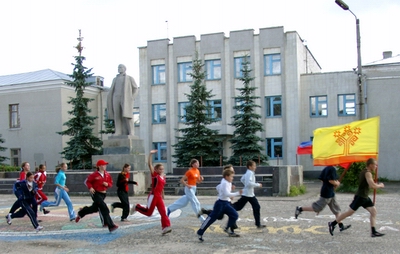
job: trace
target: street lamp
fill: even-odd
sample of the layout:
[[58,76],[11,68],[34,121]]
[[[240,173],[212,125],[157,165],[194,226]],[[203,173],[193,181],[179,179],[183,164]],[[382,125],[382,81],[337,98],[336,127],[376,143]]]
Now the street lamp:
[[356,27],[357,47],[357,58],[358,62],[357,69],[358,82],[359,100],[359,110],[360,120],[364,119],[364,99],[362,91],[362,72],[361,55],[360,34],[360,22],[356,15],[350,10],[348,5],[344,2],[341,0],[335,0],[335,3],[340,6],[343,10],[347,11],[347,10],[355,17],[356,21]]

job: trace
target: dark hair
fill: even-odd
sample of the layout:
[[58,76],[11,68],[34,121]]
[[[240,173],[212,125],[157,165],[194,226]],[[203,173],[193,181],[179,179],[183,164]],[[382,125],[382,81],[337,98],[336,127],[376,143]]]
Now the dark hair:
[[121,171],[121,173],[124,173],[124,169],[130,167],[130,164],[125,163]]
[[29,171],[28,173],[27,171],[26,178],[26,179],[31,176],[33,175],[33,173]]
[[28,162],[24,162],[21,164],[21,168],[24,168],[25,166]]
[[157,169],[158,171],[159,167],[163,166],[163,164],[159,163],[154,166],[155,171]]
[[252,165],[256,164],[255,161],[251,160],[250,159],[247,163],[247,167],[254,166]]
[[41,170],[46,166],[42,164],[40,164],[38,169]]
[[366,165],[367,167],[372,164],[375,164],[376,162],[377,161],[373,158],[369,158],[366,163]]

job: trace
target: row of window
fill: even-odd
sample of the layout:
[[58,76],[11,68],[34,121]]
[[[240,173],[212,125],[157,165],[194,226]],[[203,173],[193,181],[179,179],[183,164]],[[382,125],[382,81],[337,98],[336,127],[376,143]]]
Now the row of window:
[[[273,75],[277,75],[281,74],[281,56],[278,52],[277,54],[268,54],[264,55],[264,75],[267,76]],[[222,68],[220,59],[215,59],[211,60],[206,60],[205,63],[206,80],[220,80],[222,76]],[[190,75],[192,72],[192,62],[183,62],[177,64],[178,76],[178,82],[192,82],[192,76]],[[161,85],[166,83],[166,70],[165,63],[161,65],[152,65],[152,81],[153,85]],[[237,78],[243,77],[242,67],[246,57],[234,57],[234,77]]]
[[[272,159],[282,158],[283,156],[283,145],[282,138],[267,138],[266,141],[266,153],[269,158]],[[154,143],[153,144],[153,148],[158,150],[157,151],[157,152],[154,156],[154,161],[161,162],[167,162],[167,143],[165,142],[156,142]]]
[[[338,116],[352,116],[356,115],[356,99],[355,94],[339,94],[337,97],[337,102]],[[310,96],[310,117],[328,117],[328,99],[326,94],[322,96]]]

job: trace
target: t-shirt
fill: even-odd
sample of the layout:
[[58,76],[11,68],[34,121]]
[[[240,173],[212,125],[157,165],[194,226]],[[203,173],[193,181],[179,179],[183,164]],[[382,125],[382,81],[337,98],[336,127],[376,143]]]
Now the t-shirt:
[[187,176],[187,181],[188,185],[192,186],[196,186],[197,182],[200,178],[200,171],[196,168],[190,168],[185,174],[186,178]]
[[333,185],[328,181],[331,180],[337,180],[338,178],[336,171],[336,169],[332,166],[326,166],[322,171],[318,179],[320,179],[323,183],[322,187],[321,188],[320,196],[324,198],[331,198],[335,196],[334,189],[334,185]]
[[152,175],[152,189],[151,194],[153,194],[155,196],[162,196],[163,190],[166,183],[166,179],[162,176],[156,172],[154,171]]

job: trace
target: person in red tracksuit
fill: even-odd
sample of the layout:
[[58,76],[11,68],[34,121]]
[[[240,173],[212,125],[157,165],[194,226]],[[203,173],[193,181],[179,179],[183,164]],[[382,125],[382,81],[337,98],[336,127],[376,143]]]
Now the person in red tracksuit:
[[77,223],[85,216],[92,213],[99,212],[104,226],[107,226],[110,232],[110,233],[118,229],[118,226],[114,224],[109,214],[110,212],[107,205],[104,201],[106,197],[106,189],[111,188],[113,183],[111,175],[106,171],[107,162],[103,160],[99,160],[96,164],[97,170],[88,176],[85,182],[87,186],[92,197],[93,203],[90,207],[86,206],[80,209],[79,210],[75,219]]
[[171,232],[170,221],[167,215],[166,210],[163,199],[164,197],[164,188],[166,181],[164,174],[164,166],[161,164],[156,164],[153,169],[152,162],[152,155],[158,151],[156,150],[151,150],[148,159],[148,164],[151,175],[152,180],[151,191],[148,197],[148,202],[147,207],[141,206],[143,205],[138,204],[132,208],[131,213],[132,215],[135,210],[140,213],[147,216],[151,216],[156,206],[161,217],[162,233],[164,235]]
[[[46,170],[46,166],[42,164],[40,164],[37,171],[34,176],[34,181],[37,183],[38,189],[35,196],[37,203],[38,207],[43,201],[49,200],[43,191],[44,184],[46,183],[47,177]],[[44,209],[43,208],[43,213],[46,214],[47,214],[51,211]]]

